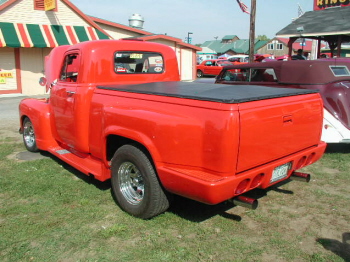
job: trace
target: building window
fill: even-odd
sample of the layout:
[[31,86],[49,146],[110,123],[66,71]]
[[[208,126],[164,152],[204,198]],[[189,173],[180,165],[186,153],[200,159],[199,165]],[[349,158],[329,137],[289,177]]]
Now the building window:
[[283,44],[281,43],[277,43],[276,46],[276,50],[283,50]]
[[267,50],[274,50],[274,45],[275,44],[271,43],[267,45]]
[[[34,0],[34,10],[38,10],[45,11],[45,0]],[[57,11],[57,0],[46,0],[47,4],[51,5],[55,8],[54,9],[48,10],[46,11]]]

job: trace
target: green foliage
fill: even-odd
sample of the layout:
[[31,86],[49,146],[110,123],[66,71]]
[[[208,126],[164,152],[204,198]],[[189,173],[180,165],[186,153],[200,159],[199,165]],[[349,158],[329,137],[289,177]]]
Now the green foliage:
[[265,35],[258,35],[256,38],[256,40],[267,41],[271,40]]

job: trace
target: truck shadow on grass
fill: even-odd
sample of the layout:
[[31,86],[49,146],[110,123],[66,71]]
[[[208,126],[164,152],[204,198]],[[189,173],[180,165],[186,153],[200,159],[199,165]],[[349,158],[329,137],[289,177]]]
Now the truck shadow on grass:
[[70,173],[79,179],[80,179],[85,182],[94,186],[100,190],[105,191],[105,190],[109,190],[111,187],[110,180],[109,180],[102,182],[96,179],[92,176],[90,176],[86,175],[60,159],[53,155],[49,153],[44,151],[40,151],[40,154],[47,156],[53,160],[58,164],[61,166]]
[[[215,216],[219,216],[235,221],[239,222],[243,219],[240,215],[234,214],[235,210],[234,208],[239,207],[228,201],[215,205],[208,205],[192,200],[179,196],[174,196],[174,200],[171,206],[167,212],[170,212],[187,220],[194,222],[201,222],[211,218]],[[279,188],[281,186],[287,183],[291,182],[291,180],[287,179],[267,189],[254,189],[248,192],[243,194],[244,196],[255,199],[259,199],[267,196],[269,191],[275,191],[282,194],[286,194],[291,195],[295,193],[292,191]],[[228,210],[232,210],[229,213]]]
[[350,261],[350,232],[346,232],[342,234],[342,242],[335,239],[334,239],[319,238],[315,240],[322,245],[325,249],[330,251],[332,252],[346,261]]
[[350,153],[350,144],[327,144],[326,152],[324,153],[341,153],[346,154]]
[[[215,216],[219,216],[234,221],[240,222],[243,218],[240,215],[234,214],[236,205],[228,201],[223,202],[215,205],[208,205],[189,199],[180,196],[174,195],[170,207],[166,212],[169,212],[184,219],[194,222],[202,222]],[[48,152],[41,151],[40,154],[51,159],[70,173],[76,177],[102,191],[110,190],[111,194],[111,201],[116,200],[112,192],[110,180],[102,182],[96,179],[92,176],[88,176]],[[281,186],[290,182],[290,178],[267,189],[255,189],[243,194],[243,195],[251,198],[258,199],[267,196],[269,191],[275,191],[284,194],[294,194],[292,191],[279,188]],[[230,212],[226,212],[231,209],[234,209]]]

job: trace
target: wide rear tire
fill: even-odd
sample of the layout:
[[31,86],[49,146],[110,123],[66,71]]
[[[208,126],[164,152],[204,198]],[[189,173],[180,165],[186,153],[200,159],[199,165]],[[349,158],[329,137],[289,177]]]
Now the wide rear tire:
[[132,215],[144,219],[148,219],[164,212],[169,206],[169,201],[159,182],[153,166],[149,158],[142,150],[135,146],[131,145],[124,145],[117,150],[113,157],[111,166],[112,174],[111,182],[112,190],[118,204],[123,210]]

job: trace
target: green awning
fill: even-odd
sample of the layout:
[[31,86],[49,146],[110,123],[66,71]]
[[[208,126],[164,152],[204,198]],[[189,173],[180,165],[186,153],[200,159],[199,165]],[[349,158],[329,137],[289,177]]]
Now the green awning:
[[54,47],[62,45],[70,45],[85,41],[103,39],[109,39],[109,37],[102,32],[93,27],[81,26],[73,26],[51,25],[29,24],[0,22],[0,47],[37,47],[41,48],[46,47]]

